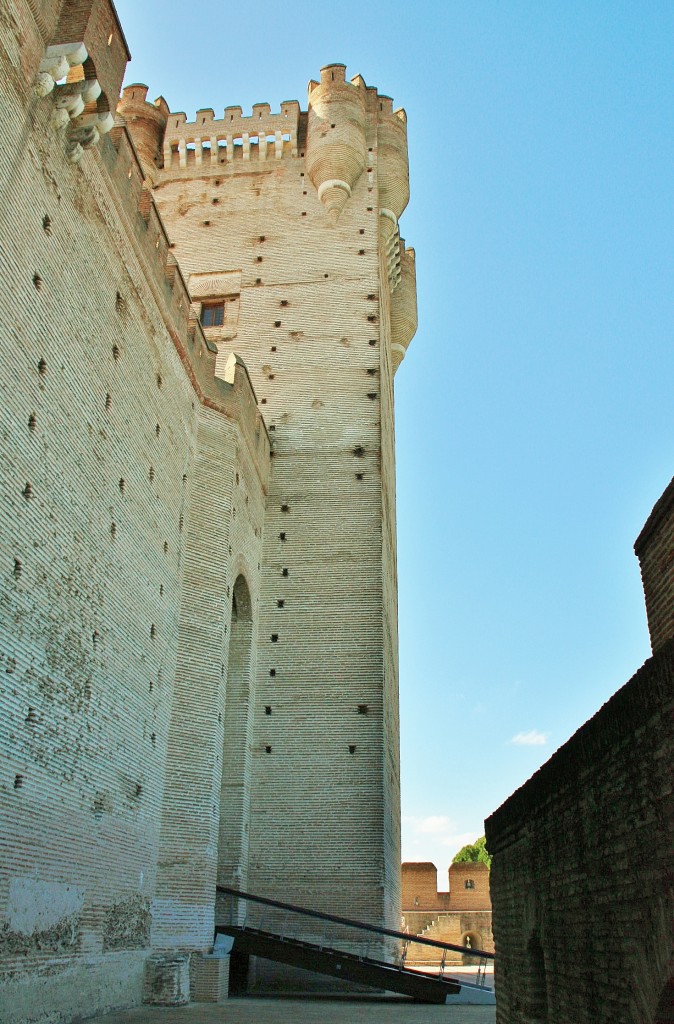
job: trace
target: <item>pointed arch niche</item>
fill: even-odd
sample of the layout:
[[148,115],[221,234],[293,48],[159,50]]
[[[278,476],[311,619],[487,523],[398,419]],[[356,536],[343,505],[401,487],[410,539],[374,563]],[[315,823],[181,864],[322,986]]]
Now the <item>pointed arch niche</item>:
[[548,1016],[548,1008],[546,974],[544,953],[538,933],[534,932],[530,937],[527,947],[528,973],[528,1013],[527,1020],[528,1024],[547,1024]]
[[253,622],[250,592],[244,576],[239,575],[235,583],[232,596],[225,706],[223,748],[223,767],[220,800],[220,820],[218,846],[217,881],[224,885],[246,888],[248,860],[250,795],[250,756],[252,717],[251,682],[253,668],[252,649]]

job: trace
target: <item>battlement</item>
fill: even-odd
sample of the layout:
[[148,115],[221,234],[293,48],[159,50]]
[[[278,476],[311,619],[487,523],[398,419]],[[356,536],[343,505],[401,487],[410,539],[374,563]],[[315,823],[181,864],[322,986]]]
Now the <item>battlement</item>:
[[[367,166],[369,175],[377,174],[380,207],[391,223],[382,224],[384,244],[392,247],[390,277],[393,288],[397,286],[397,221],[409,199],[406,118],[404,109],[394,110],[392,98],[367,85],[361,74],[347,82],[345,64],[330,64],[321,69],[319,81],[311,80],[308,86],[308,110],[303,112],[298,101],[283,101],[278,113],[272,113],[269,103],[254,104],[249,115],[238,105],[227,106],[220,118],[211,107],[199,109],[191,122],[184,111],[170,111],[161,96],[152,104],[147,101],[147,86],[135,84],[124,89],[118,112],[130,129],[147,177],[157,183],[157,169],[184,175],[256,166],[261,170],[268,160],[306,158],[307,173],[332,224],[336,222]],[[370,165],[376,141],[376,172]]]
[[357,76],[351,82],[361,84],[366,90],[366,104],[369,117],[380,124],[391,122],[395,125],[400,123],[406,128],[407,120],[406,112],[403,107],[394,109],[392,97],[379,93],[376,87],[370,87],[366,86],[361,76]]
[[346,66],[342,64],[331,64],[322,68],[320,72],[320,81],[310,80],[308,87],[309,98],[315,89],[323,86],[330,87],[343,85],[361,90],[365,93],[365,104],[369,115],[374,119],[385,120],[387,116],[394,118],[406,125],[407,121],[406,111],[402,108],[393,109],[393,98],[379,93],[377,88],[368,86],[363,76],[359,74],[355,76],[347,83],[346,78]]
[[146,84],[140,83],[131,83],[122,90],[122,102],[132,102],[136,104],[147,104],[158,109],[168,117],[171,114],[169,106],[163,96],[159,96],[153,101],[147,101],[147,95],[149,88]]
[[276,158],[287,156],[297,156],[300,113],[300,104],[296,100],[281,103],[280,113],[273,114],[269,103],[253,104],[251,115],[244,115],[241,106],[225,107],[223,118],[217,120],[212,108],[198,110],[194,122],[188,122],[184,112],[169,112],[163,146],[164,168],[198,166],[204,163],[214,165],[241,160]]

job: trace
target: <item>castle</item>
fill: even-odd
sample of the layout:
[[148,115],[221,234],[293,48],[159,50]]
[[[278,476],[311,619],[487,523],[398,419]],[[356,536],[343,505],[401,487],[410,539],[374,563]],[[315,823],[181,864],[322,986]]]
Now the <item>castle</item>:
[[343,65],[329,65],[310,85],[306,112],[297,103],[199,112],[192,122],[132,84],[117,102],[129,53],[111,0],[7,0],[0,24],[1,90],[0,325],[3,355],[0,647],[3,846],[0,873],[3,1020],[65,1019],[151,999],[157,976],[177,1000],[198,996],[216,917],[216,882],[398,928],[400,908],[399,787],[393,376],[416,329],[414,252],[399,238],[398,222],[409,196],[405,114],[359,76],[347,82]]
[[[437,891],[437,868],[432,862],[403,862],[401,870],[403,926],[409,933],[471,949],[478,949],[494,953],[489,870],[485,863],[467,862],[453,862],[448,869],[448,890]],[[470,960],[470,952],[462,953],[457,950],[448,951],[412,944],[407,957],[428,964],[462,964]]]

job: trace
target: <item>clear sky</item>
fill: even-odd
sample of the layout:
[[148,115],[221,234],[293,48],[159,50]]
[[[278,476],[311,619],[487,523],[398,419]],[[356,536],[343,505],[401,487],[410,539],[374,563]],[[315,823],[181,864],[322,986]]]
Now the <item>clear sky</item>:
[[197,108],[270,102],[298,99],[306,109],[306,83],[327,63],[339,61],[407,109],[412,198],[400,229],[417,253],[419,330],[396,377],[403,858],[435,861],[443,884],[448,863],[459,846],[483,833],[483,819],[532,774],[645,660],[650,650],[633,540],[674,471],[672,392],[674,380],[674,69],[674,4],[667,0],[450,0],[435,2],[242,3],[116,0],[132,55],[126,82],[141,81],[191,119]]

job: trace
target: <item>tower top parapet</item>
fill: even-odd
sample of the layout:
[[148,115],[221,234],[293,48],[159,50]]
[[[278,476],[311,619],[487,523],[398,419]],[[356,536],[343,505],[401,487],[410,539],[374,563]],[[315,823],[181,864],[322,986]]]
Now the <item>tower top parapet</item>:
[[160,95],[153,101],[147,101],[147,95],[149,88],[145,83],[131,83],[122,89],[121,100],[122,104],[139,104],[147,103],[161,111],[167,117],[170,113],[170,109],[167,102],[164,97]]
[[195,142],[199,139],[213,136],[220,140],[226,140],[229,136],[239,138],[246,134],[250,137],[257,137],[261,135],[274,135],[278,130],[284,135],[290,134],[296,140],[299,121],[300,105],[298,101],[286,101],[281,104],[280,113],[272,113],[270,103],[253,104],[251,115],[244,115],[241,106],[230,106],[226,107],[222,118],[216,118],[213,108],[204,108],[197,111],[194,121],[188,122],[185,112],[170,112],[165,136],[167,141],[176,142],[182,139],[187,143]]
[[223,118],[216,118],[212,107],[198,110],[194,121],[188,122],[185,112],[169,112],[164,137],[164,167],[170,167],[174,161],[174,154],[178,154],[178,164],[181,168],[188,166],[187,153],[188,147],[194,149],[196,163],[200,164],[205,158],[212,163],[233,161],[237,148],[244,160],[250,159],[251,146],[255,147],[260,159],[266,158],[271,143],[271,157],[282,157],[287,151],[293,156],[297,155],[300,113],[300,104],[296,101],[283,101],[279,113],[272,113],[269,103],[253,104],[251,115],[244,115],[241,106],[226,106]]
[[368,86],[363,76],[359,74],[347,81],[345,72],[346,66],[340,63],[325,65],[320,72],[320,81],[310,80],[308,87],[309,100],[311,103],[311,94],[315,89],[323,86],[340,85],[352,86],[357,89],[362,90],[365,94],[365,105],[369,114],[390,115],[406,124],[407,118],[405,110],[401,108],[393,109],[393,98],[379,93],[377,87]]
[[[162,97],[151,103],[147,101],[147,88],[141,84],[125,88],[119,110],[131,130],[151,180],[155,178],[157,168],[173,173],[244,168],[283,158],[306,158],[308,174],[331,221],[335,222],[368,163],[377,162],[380,204],[390,217],[393,227],[387,234],[397,231],[397,221],[409,198],[407,158],[406,117],[404,109],[393,109],[393,99],[368,85],[361,74],[347,80],[345,64],[332,62],[321,69],[318,81],[309,81],[307,111],[295,99],[281,102],[279,112],[272,112],[270,103],[255,103],[248,115],[238,104],[225,107],[221,117],[210,107],[199,109],[191,121],[184,111],[170,111]],[[377,152],[377,157],[368,161],[368,153]]]
[[251,135],[266,129],[272,131],[285,125],[287,129],[295,126],[300,112],[300,103],[295,100],[281,102],[279,114],[272,114],[270,103],[254,103],[251,115],[244,115],[241,105],[228,106],[224,108],[223,118],[216,120],[213,108],[204,108],[197,110],[194,122],[188,122],[185,112],[170,112],[170,122],[166,129],[175,132],[191,132],[202,134],[204,128],[208,127],[225,133],[248,131]]

